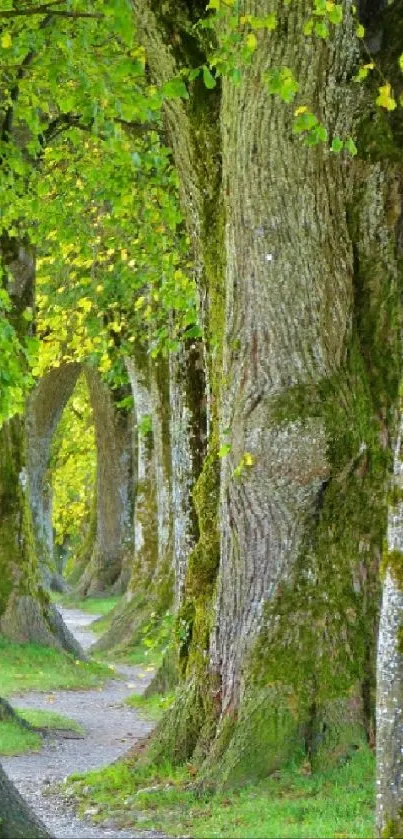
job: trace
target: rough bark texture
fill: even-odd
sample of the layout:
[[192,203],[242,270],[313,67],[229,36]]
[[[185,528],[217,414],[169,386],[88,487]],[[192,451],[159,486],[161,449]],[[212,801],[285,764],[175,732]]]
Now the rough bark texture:
[[[0,631],[13,640],[20,642],[30,641],[46,644],[70,651],[77,657],[84,657],[83,652],[63,623],[55,608],[49,604],[49,598],[43,587],[38,559],[30,499],[30,485],[27,464],[27,446],[25,422],[19,417],[15,417],[2,425],[0,433]],[[0,242],[0,255],[7,274],[8,289],[14,304],[12,316],[14,328],[23,340],[30,328],[23,316],[26,307],[32,305],[35,274],[34,256],[31,249],[22,243],[3,236]]]
[[403,593],[401,571],[403,552],[403,465],[402,456],[403,420],[401,420],[395,448],[393,481],[391,495],[392,504],[389,513],[387,540],[388,552],[385,558],[386,564],[378,642],[377,689],[377,836],[398,837],[403,835],[403,658],[402,639]]
[[95,595],[107,590],[124,591],[127,585],[127,558],[132,556],[133,546],[132,424],[131,414],[117,408],[114,403],[112,394],[95,369],[87,367],[86,374],[95,427],[97,454],[97,472],[96,493],[97,519],[95,541],[91,558],[78,584],[78,591],[82,596]]
[[1,839],[50,839],[50,835],[44,826],[32,812],[0,766],[0,835]]
[[180,607],[183,599],[188,560],[198,538],[198,525],[192,497],[193,489],[201,471],[206,447],[205,391],[203,349],[200,343],[181,344],[179,349],[170,355],[170,432],[172,444],[172,512],[174,531],[174,546],[173,550],[175,569],[175,608],[177,612]]
[[48,471],[52,440],[63,411],[73,391],[81,369],[80,364],[67,364],[50,371],[38,384],[28,398],[26,416],[27,452],[27,468],[29,492],[37,554],[45,587],[49,589],[52,585],[52,581],[56,576],[53,549],[52,502],[52,489]]
[[[401,213],[399,170],[374,159],[374,119],[361,145],[364,162],[331,155],[324,147],[307,150],[291,132],[292,111],[268,95],[263,76],[272,69],[289,65],[304,85],[300,95],[326,124],[330,137],[351,135],[359,109],[366,105],[362,90],[351,82],[360,60],[350,1],[344,2],[345,19],[325,44],[302,34],[312,4],[305,0],[285,8],[281,1],[270,5],[279,17],[275,33],[260,32],[252,62],[242,67],[238,86],[225,78],[212,96],[195,82],[189,102],[167,103],[166,124],[180,178],[184,216],[192,238],[205,328],[211,417],[210,450],[194,495],[199,519],[200,540],[189,561],[178,628],[184,687],[154,741],[154,753],[179,760],[205,752],[216,729],[219,734],[209,767],[225,781],[253,772],[263,775],[301,746],[312,757],[342,737],[372,736],[375,632],[377,616],[377,565],[386,524],[384,496],[388,472],[388,431],[397,397],[400,364],[398,268],[395,249],[398,218]],[[151,72],[158,84],[176,75],[182,64],[203,62],[203,41],[195,42],[192,16],[204,12],[186,3],[173,4],[139,0],[134,5]],[[267,13],[266,3],[245,1],[238,11],[260,17]],[[217,447],[225,443],[232,445],[218,479]],[[212,129],[214,109],[219,108],[221,135]],[[346,701],[358,690],[356,703]],[[225,324],[221,321],[224,290]],[[225,270],[217,258],[223,251]]]
[[142,635],[142,627],[158,620],[171,605],[173,592],[173,561],[172,557],[173,535],[171,492],[171,462],[169,416],[169,379],[166,361],[152,362],[146,354],[139,350],[136,356],[126,360],[134,400],[135,446],[136,460],[134,470],[135,493],[134,512],[134,554],[132,559],[129,585],[123,602],[119,607],[110,629],[96,645],[96,649],[105,649],[119,645],[126,646],[137,642]]

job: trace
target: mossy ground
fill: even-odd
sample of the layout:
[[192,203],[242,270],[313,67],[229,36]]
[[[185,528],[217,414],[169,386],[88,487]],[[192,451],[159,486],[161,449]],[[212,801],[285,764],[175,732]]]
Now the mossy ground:
[[28,751],[39,750],[43,744],[41,733],[45,730],[66,730],[84,733],[82,727],[75,721],[56,713],[48,711],[36,710],[16,709],[19,716],[31,725],[34,730],[30,730],[23,727],[16,721],[0,721],[0,755],[16,755],[24,753]]
[[30,690],[47,691],[57,689],[85,689],[94,688],[102,684],[105,679],[110,678],[110,669],[102,664],[75,660],[69,655],[55,649],[32,644],[18,644],[10,642],[0,635],[0,658],[1,662],[0,677],[0,696],[9,696],[13,693]]
[[102,770],[69,778],[67,795],[78,798],[82,812],[90,806],[99,808],[99,819],[113,817],[119,825],[159,829],[172,836],[190,835],[196,839],[200,837],[249,837],[253,839],[309,839],[344,839],[367,838],[373,835],[374,787],[374,756],[368,747],[363,746],[339,766],[312,775],[308,763],[292,764],[255,784],[248,784],[235,791],[213,792],[197,784],[197,769],[191,765],[176,769],[167,763],[155,768],[126,760]]

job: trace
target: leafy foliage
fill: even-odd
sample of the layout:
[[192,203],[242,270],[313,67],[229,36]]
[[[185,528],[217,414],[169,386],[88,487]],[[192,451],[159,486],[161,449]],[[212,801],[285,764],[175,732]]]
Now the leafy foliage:
[[53,442],[50,469],[52,477],[53,501],[52,500],[53,524],[56,545],[67,548],[70,555],[74,555],[80,542],[85,536],[85,532],[89,525],[90,512],[95,489],[96,454],[94,426],[85,379],[81,376],[64,411]]

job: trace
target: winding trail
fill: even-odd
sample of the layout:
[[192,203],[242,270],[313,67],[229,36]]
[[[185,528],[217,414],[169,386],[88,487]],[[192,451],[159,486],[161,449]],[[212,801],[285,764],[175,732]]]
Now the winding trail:
[[[2,765],[19,790],[56,839],[141,839],[156,839],[162,834],[152,831],[130,831],[117,829],[110,825],[99,826],[86,819],[79,819],[76,815],[73,806],[57,794],[49,794],[49,785],[66,778],[69,774],[102,767],[122,756],[137,740],[150,732],[154,725],[140,717],[136,710],[122,703],[125,698],[134,693],[142,693],[152,677],[152,673],[144,671],[142,667],[117,665],[115,670],[123,676],[122,680],[112,679],[96,690],[76,691],[29,692],[12,696],[12,704],[21,708],[41,709],[45,707],[74,719],[84,727],[87,735],[82,739],[59,739],[47,741],[41,751],[2,759]],[[79,610],[59,608],[65,622],[84,648],[88,648],[97,638],[89,627],[99,616],[89,615]]]

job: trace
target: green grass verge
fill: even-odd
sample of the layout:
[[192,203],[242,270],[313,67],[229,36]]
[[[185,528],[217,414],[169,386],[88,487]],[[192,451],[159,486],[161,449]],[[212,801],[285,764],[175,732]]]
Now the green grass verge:
[[114,609],[122,599],[121,596],[116,596],[87,598],[80,600],[69,594],[64,595],[53,593],[50,597],[57,607],[57,605],[79,609],[90,614],[98,614],[104,616]]
[[48,691],[55,689],[85,689],[98,687],[111,676],[110,669],[104,665],[94,662],[81,662],[64,653],[52,648],[31,644],[19,644],[13,643],[0,636],[0,696],[7,697],[13,693],[31,690]]
[[108,630],[112,622],[113,618],[112,612],[122,600],[122,595],[117,596],[86,598],[78,601],[73,595],[69,594],[62,595],[54,592],[51,597],[56,606],[59,605],[69,608],[79,609],[93,615],[101,615],[101,617],[94,621],[91,625],[91,631],[97,634],[102,634]]
[[101,770],[69,779],[66,794],[79,799],[81,812],[90,806],[98,809],[98,820],[114,817],[119,825],[159,829],[173,836],[189,835],[197,839],[208,836],[229,839],[242,839],[247,836],[251,839],[367,839],[374,833],[374,757],[368,747],[362,746],[344,766],[307,776],[305,767],[294,766],[274,773],[259,783],[223,793],[199,792],[195,786],[192,767],[175,769],[167,765],[154,769],[123,761]]
[[53,730],[52,729],[73,731],[82,734],[86,733],[84,729],[77,721],[52,711],[37,709],[28,709],[16,708],[16,713],[22,718],[28,722],[33,728]]
[[135,708],[143,716],[148,719],[155,721],[159,721],[168,707],[173,703],[174,698],[174,694],[168,694],[163,696],[159,694],[154,694],[148,697],[143,695],[134,694],[125,700],[125,704]]
[[0,755],[5,756],[16,755],[31,751],[39,751],[43,742],[39,733],[22,728],[18,723],[11,721],[0,722]]
[[[39,732],[28,730],[19,725],[17,721],[5,721],[0,723],[0,755],[5,756],[16,755],[31,751],[38,751],[43,746],[43,740]],[[68,730],[80,733],[84,733],[83,728],[75,721],[56,713],[48,711],[24,709],[15,709],[19,716],[29,722],[31,726],[40,730],[47,729]]]

